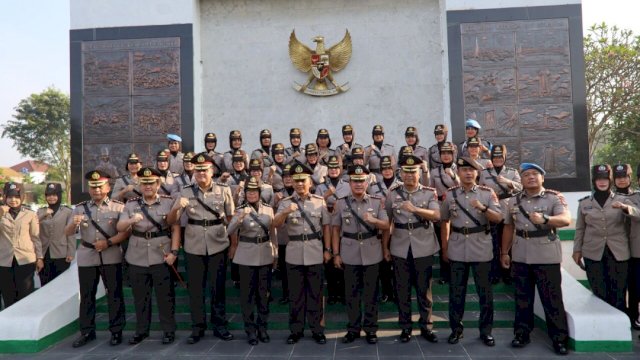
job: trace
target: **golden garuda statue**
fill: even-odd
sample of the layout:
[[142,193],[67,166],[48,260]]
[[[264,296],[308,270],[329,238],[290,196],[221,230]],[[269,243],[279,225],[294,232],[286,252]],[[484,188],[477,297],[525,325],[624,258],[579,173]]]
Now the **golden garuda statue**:
[[294,66],[301,71],[309,74],[307,82],[303,85],[295,83],[294,88],[298,91],[314,96],[328,96],[337,94],[349,90],[348,83],[339,86],[332,76],[332,72],[337,72],[345,68],[350,60],[352,52],[352,45],[350,33],[346,30],[345,36],[340,42],[325,50],[324,40],[324,36],[315,36],[312,41],[316,43],[316,49],[312,50],[297,39],[295,33],[294,29],[290,35],[289,46],[289,56]]

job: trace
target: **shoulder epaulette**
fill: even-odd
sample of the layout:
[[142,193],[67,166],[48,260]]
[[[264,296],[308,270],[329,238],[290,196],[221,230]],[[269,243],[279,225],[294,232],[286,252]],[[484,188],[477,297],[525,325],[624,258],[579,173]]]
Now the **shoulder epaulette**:
[[461,187],[460,185],[456,185],[456,186],[451,187],[447,189],[447,191],[451,191]]
[[381,196],[376,194],[372,194],[370,195],[369,196],[369,197],[375,199],[382,200],[385,198]]
[[397,184],[392,184],[392,186],[387,190],[389,191],[393,191],[399,188],[402,185],[399,183],[395,183]]
[[110,199],[111,201],[117,204],[121,204],[124,205],[124,203],[122,201],[114,199]]
[[587,199],[591,197],[591,195],[588,195],[584,196],[585,197],[579,199],[578,201],[586,200]]
[[186,184],[182,186],[182,189],[186,189],[191,187],[195,184]]
[[287,200],[291,200],[293,196],[287,196],[289,197],[284,197],[284,198],[280,200],[282,201]]
[[33,213],[33,211],[30,207],[26,206],[23,205],[22,208],[24,210],[32,211]]
[[173,198],[169,195],[162,194],[158,195],[162,198],[167,198],[171,199]]
[[61,204],[62,207],[65,207],[69,209],[72,209],[71,206],[65,204]]
[[317,198],[322,199],[324,200],[325,199],[321,196],[314,194],[310,194],[311,197],[313,197]]
[[229,184],[225,182],[221,182],[217,181],[215,182],[216,184],[217,185],[225,187],[229,187]]
[[127,201],[127,202],[131,202],[140,200],[142,198],[140,197],[131,197],[133,198],[129,198]]
[[271,208],[272,206],[269,204],[263,201],[261,201],[261,204],[264,206]]
[[488,191],[493,191],[493,189],[489,187],[482,185],[477,185],[477,187],[483,190]]
[[245,202],[235,208],[236,210],[245,208],[245,206],[246,208],[248,204]]
[[562,194],[558,191],[550,189],[545,189],[545,193],[547,193],[547,192],[555,195],[559,195]]
[[435,192],[437,191],[437,189],[432,187],[427,186],[423,186],[423,189],[428,190]]
[[83,201],[81,202],[80,202],[74,205],[75,207],[83,205],[89,201]]

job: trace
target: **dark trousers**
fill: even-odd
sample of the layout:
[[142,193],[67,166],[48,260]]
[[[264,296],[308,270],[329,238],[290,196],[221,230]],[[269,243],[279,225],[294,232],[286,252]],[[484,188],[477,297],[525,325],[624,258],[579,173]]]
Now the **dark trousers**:
[[324,303],[323,299],[324,277],[324,265],[320,264],[307,266],[303,265],[293,265],[287,263],[287,267],[290,289],[290,304],[289,325],[291,333],[303,333],[306,318],[313,333],[322,333],[324,330]]
[[122,265],[119,263],[109,265],[85,267],[78,267],[79,282],[80,288],[80,299],[79,322],[81,333],[85,335],[95,331],[96,299],[97,287],[101,277],[105,286],[108,300],[109,322],[109,330],[113,333],[121,333],[125,325],[125,306],[123,298],[122,281]]
[[347,313],[349,321],[347,326],[347,330],[359,333],[363,327],[366,332],[376,332],[378,328],[378,305],[377,301],[378,291],[378,282],[379,264],[367,265],[350,265],[344,264],[344,275]]
[[[451,271],[449,263],[443,260],[442,251],[441,249],[439,252],[439,260],[440,270],[439,268],[440,275],[440,279],[446,282],[450,282],[450,271]],[[439,223],[434,223],[434,229],[439,245],[442,250],[441,228]]]
[[462,332],[464,328],[462,320],[463,319],[468,279],[470,270],[472,270],[480,306],[479,330],[481,335],[490,335],[492,331],[494,313],[493,304],[493,292],[489,277],[491,266],[491,262],[463,262],[450,260],[451,272],[451,279],[449,289],[449,319],[451,331]]
[[155,292],[158,309],[161,328],[164,332],[175,332],[176,328],[175,313],[175,295],[174,288],[171,278],[171,272],[168,265],[164,264],[152,265],[148,267],[142,267],[130,264],[129,269],[136,314],[136,334],[149,334],[152,311],[152,303],[151,299],[152,291]]
[[11,267],[0,267],[0,292],[3,298],[5,309],[18,301],[32,293],[34,289],[34,283],[33,278],[35,271],[35,263],[30,263],[22,265],[19,265],[14,257]]
[[541,302],[544,309],[548,334],[553,341],[565,343],[568,339],[568,330],[567,319],[564,307],[562,294],[560,264],[528,264],[513,262],[511,267],[515,291],[516,309],[515,314],[514,333],[526,336],[534,329],[534,310],[535,288],[537,287]]
[[[269,295],[271,272],[272,265],[252,266],[239,265],[240,293],[240,299],[245,331],[248,333],[254,333],[258,330],[266,330],[269,312]],[[257,317],[255,316],[254,311],[257,307]]]
[[387,261],[383,259],[379,264],[379,268],[380,290],[382,295],[386,296],[390,299],[395,299],[395,293],[394,270],[393,261]]
[[289,298],[289,293],[288,276],[286,266],[286,244],[284,245],[278,245],[278,272],[281,280],[282,290],[282,298]]
[[52,259],[49,251],[47,251],[44,258],[44,266],[38,275],[42,286],[44,286],[65,271],[70,267],[70,263],[66,262],[66,258],[62,258]]
[[204,294],[207,287],[207,281],[209,281],[211,298],[210,313],[210,321],[215,326],[225,326],[227,322],[225,304],[225,291],[227,251],[226,248],[224,251],[210,255],[196,255],[185,253],[188,278],[188,289],[190,302],[192,325],[193,331],[203,331],[207,328],[206,323],[205,298]]
[[396,288],[396,297],[398,306],[399,318],[399,324],[402,329],[412,329],[411,310],[411,291],[414,286],[416,290],[416,296],[420,315],[419,322],[420,329],[433,329],[432,315],[433,309],[432,284],[432,268],[434,260],[433,256],[427,256],[414,259],[410,248],[407,258],[393,257]]
[[325,274],[327,285],[327,293],[329,298],[340,299],[345,299],[345,275],[343,270],[339,269],[334,266],[333,261],[329,261],[325,266]]
[[602,299],[612,306],[626,313],[626,293],[628,273],[628,261],[617,261],[612,253],[606,245],[602,259],[598,261],[591,260],[586,258],[584,259],[587,277],[593,294]]
[[640,258],[636,258],[632,257],[629,261],[628,289],[629,316],[632,322],[639,321],[640,291]]
[[491,262],[491,266],[490,279],[496,282],[500,279],[506,279],[510,278],[510,270],[502,268],[501,263],[500,265],[501,250],[502,234],[504,226],[504,221],[497,224],[491,222],[490,227],[492,237],[493,249],[493,258]]

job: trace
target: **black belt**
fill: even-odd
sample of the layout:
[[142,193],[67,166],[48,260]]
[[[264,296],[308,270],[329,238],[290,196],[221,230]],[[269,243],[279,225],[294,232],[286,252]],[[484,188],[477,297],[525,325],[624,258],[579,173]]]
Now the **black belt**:
[[81,243],[83,246],[88,248],[95,249],[95,245],[91,243],[85,242],[87,241],[82,240]]
[[531,231],[518,229],[516,231],[516,235],[525,238],[530,238],[541,237],[549,235],[552,231],[549,229]]
[[504,193],[500,195],[499,194],[498,199],[501,200],[506,199],[512,197],[513,197],[513,195],[508,193]]
[[365,232],[353,233],[343,232],[342,235],[343,237],[357,240],[361,241],[367,239],[376,237],[377,239],[377,232]]
[[259,243],[269,242],[270,240],[269,234],[264,236],[252,237],[239,236],[239,241],[243,242],[261,244]]
[[401,223],[394,222],[394,226],[396,229],[411,230],[412,230],[424,227],[426,230],[430,226],[428,221],[424,222],[415,222],[403,224]]
[[169,236],[172,234],[169,230],[164,230],[157,232],[150,232],[152,231],[143,232],[135,230],[132,230],[132,235],[139,237],[146,238],[144,239],[149,239],[158,237]]
[[471,234],[482,232],[486,232],[488,230],[487,226],[480,226],[471,228],[467,227],[460,227],[452,226],[451,228],[453,232],[461,233],[466,235]]
[[292,241],[302,241],[318,239],[319,241],[321,238],[321,234],[319,233],[312,233],[312,234],[292,235],[289,236],[289,240]]
[[210,227],[216,225],[222,224],[223,223],[221,219],[209,220],[208,219],[200,220],[188,219],[188,224],[197,225],[205,227]]

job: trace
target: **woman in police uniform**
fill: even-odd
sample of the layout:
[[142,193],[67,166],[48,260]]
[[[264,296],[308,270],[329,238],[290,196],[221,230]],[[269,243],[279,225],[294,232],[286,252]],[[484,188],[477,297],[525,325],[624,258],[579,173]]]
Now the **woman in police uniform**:
[[158,195],[162,174],[155,168],[143,168],[138,173],[142,197],[130,199],[125,206],[117,225],[119,231],[132,230],[126,259],[129,264],[129,270],[136,312],[136,331],[134,336],[129,340],[129,344],[138,344],[149,336],[152,307],[151,298],[152,290],[155,290],[161,327],[164,333],[162,344],[171,344],[175,339],[176,324],[175,319],[175,297],[173,284],[171,280],[171,268],[177,257],[180,244],[180,223],[171,224],[167,223],[167,217],[173,205],[174,201],[169,195]]
[[[268,205],[260,201],[260,181],[255,177],[250,177],[244,187],[246,199],[243,205],[238,207],[228,227],[228,231],[232,242],[229,253],[234,263],[239,265],[241,307],[249,345],[258,345],[258,339],[262,342],[269,342],[270,338],[267,332],[267,322],[269,311],[269,305],[268,301],[271,270],[277,257],[277,240],[272,225],[274,214],[273,209]],[[257,318],[254,322],[254,310],[257,305],[258,312]]]
[[71,208],[61,205],[62,195],[62,186],[58,183],[47,183],[45,190],[45,195],[48,206],[38,209],[37,214],[40,226],[40,238],[42,245],[42,249],[44,256],[44,267],[39,275],[42,287],[68,269],[75,255],[76,247],[76,242],[74,236],[65,236],[64,229],[67,223],[71,220],[72,214]]
[[112,192],[112,198],[118,200],[125,202],[130,198],[142,196],[138,188],[138,179],[137,172],[140,170],[141,166],[140,160],[137,154],[131,153],[127,158],[127,174],[124,175],[116,180]]
[[39,225],[36,213],[22,206],[23,197],[21,185],[9,181],[4,186],[5,205],[0,206],[0,290],[6,308],[30,294],[34,289],[33,275],[35,271],[39,272],[44,267],[41,243],[39,237]]

